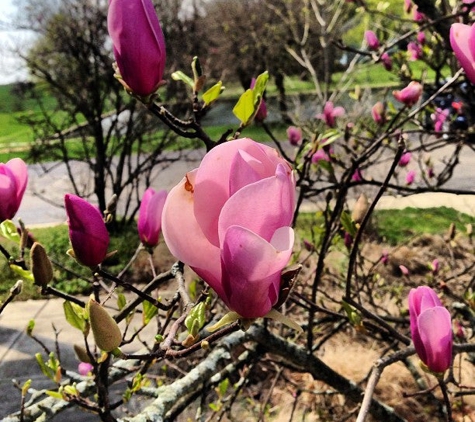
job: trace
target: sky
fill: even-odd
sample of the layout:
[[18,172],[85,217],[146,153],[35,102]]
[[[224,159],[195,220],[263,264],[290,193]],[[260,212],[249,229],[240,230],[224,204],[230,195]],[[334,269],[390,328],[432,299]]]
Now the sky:
[[11,30],[11,23],[16,10],[14,4],[14,0],[0,0],[0,85],[21,81],[27,79],[27,71],[23,66],[21,60],[11,51],[16,47],[20,47],[28,44],[31,39],[31,35],[26,31],[15,31]]

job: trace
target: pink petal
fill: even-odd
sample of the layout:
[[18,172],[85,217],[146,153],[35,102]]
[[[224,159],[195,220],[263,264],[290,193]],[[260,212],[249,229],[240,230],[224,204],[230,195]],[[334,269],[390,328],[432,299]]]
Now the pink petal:
[[452,329],[451,316],[447,309],[441,306],[437,306],[426,310],[418,317],[418,324],[420,336],[425,349],[425,359],[424,363],[434,372],[443,372],[449,368],[452,360]]
[[475,41],[474,36],[474,26],[470,27],[471,26],[459,23],[455,23],[451,26],[450,33],[450,42],[456,57],[465,71],[467,76],[473,84],[475,82],[475,50],[474,45]]
[[186,263],[215,290],[219,294],[222,290],[220,286],[221,275],[220,262],[220,253],[219,248],[211,244],[203,233],[194,215],[195,196],[192,190],[195,185],[195,179],[198,168],[186,174],[188,175],[183,180],[169,192],[164,207],[162,217],[162,230],[165,241],[171,253],[180,260]]
[[345,109],[343,107],[339,106],[335,108],[334,108],[332,113],[333,117],[339,117],[344,115],[345,113]]
[[278,164],[275,176],[264,179],[252,184],[248,185],[241,189],[229,199],[223,207],[219,220],[219,239],[222,241],[227,230],[230,226],[235,225],[245,227],[270,242],[270,240],[277,229],[284,226],[290,226],[293,216],[295,197],[295,188],[290,172],[290,168],[286,167],[282,164]]
[[282,270],[288,262],[292,253],[293,237],[293,230],[289,228],[280,231],[273,240],[280,246],[287,247],[281,252],[268,242],[254,233],[240,226],[230,226],[226,232],[223,244],[222,256],[223,288],[226,295],[222,298],[230,308],[245,318],[255,318],[263,316],[268,313],[277,300]]

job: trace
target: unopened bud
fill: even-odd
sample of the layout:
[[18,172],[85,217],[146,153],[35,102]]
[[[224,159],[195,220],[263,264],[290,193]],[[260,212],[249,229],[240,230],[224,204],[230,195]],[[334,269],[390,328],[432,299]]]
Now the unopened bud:
[[351,216],[353,221],[358,224],[360,224],[363,220],[368,210],[369,206],[368,199],[364,193],[360,195],[360,196],[355,204],[353,211]]
[[73,348],[77,357],[80,362],[84,362],[90,364],[91,364],[91,361],[89,356],[85,348],[79,345],[75,344],[74,344]]
[[88,303],[89,317],[91,327],[96,345],[102,350],[106,352],[110,352],[118,348],[122,340],[122,335],[119,327],[117,323],[101,305],[91,297]]
[[34,278],[34,284],[43,288],[52,280],[53,276],[53,268],[50,260],[43,246],[39,243],[35,242],[30,250],[30,254],[31,268]]

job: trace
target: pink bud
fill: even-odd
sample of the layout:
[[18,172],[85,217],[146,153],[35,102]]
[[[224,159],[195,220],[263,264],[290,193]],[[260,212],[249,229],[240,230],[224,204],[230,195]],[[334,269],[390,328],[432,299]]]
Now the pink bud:
[[138,221],[138,230],[140,239],[143,244],[148,247],[154,247],[158,244],[161,227],[162,210],[167,196],[167,190],[156,191],[152,188],[148,188],[143,195],[140,207]]
[[413,5],[412,1],[410,0],[404,0],[404,10],[406,13],[410,13],[412,9]]
[[385,110],[384,104],[381,102],[377,102],[372,108],[371,113],[374,121],[379,125],[383,125],[386,121]]
[[426,41],[426,36],[424,32],[423,31],[419,31],[417,35],[417,40],[420,45],[425,45]]
[[115,58],[122,78],[133,93],[142,96],[148,96],[157,90],[163,78],[166,57],[164,36],[157,16],[151,0],[109,0],[108,29],[113,42]]
[[399,265],[399,269],[400,269],[402,275],[405,276],[409,276],[410,273],[408,268],[407,267],[403,265]]
[[231,310],[246,318],[256,318],[266,315],[277,302],[280,289],[281,272],[290,259],[295,235],[291,227],[295,203],[295,180],[290,165],[272,148],[255,142],[247,137],[220,144],[207,153],[198,168],[192,171],[168,194],[163,211],[162,224],[163,235],[172,254],[191,268],[210,285]]
[[435,113],[431,115],[432,120],[433,118],[434,124],[434,131],[437,132],[442,132],[444,127],[444,124],[447,119],[449,115],[450,111],[448,108],[443,110],[439,108],[435,109]]
[[80,362],[78,365],[78,373],[83,376],[86,376],[93,371],[93,365],[89,363],[84,362]]
[[330,162],[331,160],[329,156],[326,151],[322,148],[320,148],[312,155],[311,162],[314,164],[316,164],[321,161],[325,161]]
[[405,181],[408,186],[412,184],[415,180],[416,172],[413,170],[409,170],[406,176],[406,180]]
[[[265,99],[263,97],[262,99],[256,114],[254,118],[254,120],[258,122],[262,122],[267,118],[268,112]],[[253,78],[252,77],[250,88],[253,89],[255,85],[257,79]]]
[[381,61],[386,70],[391,71],[392,69],[392,60],[388,53],[386,52],[381,55]]
[[451,25],[450,34],[450,43],[457,59],[464,70],[468,79],[473,83],[475,83],[475,23],[471,26],[459,23],[455,23]]
[[408,300],[409,307],[411,334],[415,349],[419,357],[428,369],[436,373],[443,373],[450,367],[452,360],[452,327],[450,314],[446,308],[442,306],[440,301],[435,292],[430,288],[426,286],[421,286],[416,289],[411,289]]
[[289,126],[287,130],[287,136],[290,143],[290,144],[295,146],[299,145],[302,139],[302,132],[301,128],[293,126]]
[[414,42],[409,42],[407,48],[408,53],[409,57],[408,60],[410,61],[414,61],[419,60],[422,56],[422,49],[419,44],[418,44]]
[[101,214],[98,209],[85,200],[75,195],[70,194],[66,194],[64,199],[66,211],[68,217],[69,235],[72,246],[76,259],[85,266],[95,267],[101,263],[106,257],[109,243],[109,235]]
[[393,94],[396,100],[408,106],[413,106],[419,99],[422,93],[422,86],[419,82],[411,81],[408,86],[402,89],[403,90],[393,91]]
[[326,125],[332,128],[336,126],[335,118],[342,116],[346,113],[343,107],[334,107],[333,102],[329,101],[325,105],[322,113],[316,114],[316,118],[325,121]]
[[431,270],[434,275],[438,274],[440,268],[440,264],[438,259],[434,259],[431,264],[430,266]]
[[5,163],[0,163],[0,222],[13,218],[18,210],[20,206],[28,181],[28,176],[27,167],[23,160],[19,158],[15,158]]
[[351,181],[355,182],[359,182],[363,180],[361,170],[357,169],[353,174],[351,180]]
[[387,251],[383,251],[382,255],[380,259],[380,260],[383,265],[387,265],[389,261],[389,255]]
[[398,163],[399,166],[402,167],[406,167],[409,163],[411,160],[412,155],[411,152],[408,151],[403,153]]
[[344,237],[344,243],[345,247],[349,250],[351,247],[353,243],[353,237],[347,232],[345,232]]
[[417,7],[416,7],[414,8],[413,9],[413,18],[415,22],[421,22],[425,19],[425,15],[419,11]]
[[379,40],[374,32],[370,30],[366,30],[364,34],[364,38],[370,50],[377,50],[380,46]]

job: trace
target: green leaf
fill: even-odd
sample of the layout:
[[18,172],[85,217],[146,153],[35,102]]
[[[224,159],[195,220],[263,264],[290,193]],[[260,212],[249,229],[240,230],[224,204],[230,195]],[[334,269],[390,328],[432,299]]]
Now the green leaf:
[[219,393],[220,397],[223,397],[226,393],[229,386],[229,379],[227,378],[220,383],[218,387],[219,389]]
[[21,393],[23,397],[24,396],[27,394],[29,388],[30,388],[32,381],[31,379],[28,379],[23,385],[21,389]]
[[18,233],[17,228],[14,223],[10,220],[4,220],[0,225],[0,230],[2,235],[6,238],[15,242],[19,242],[20,240],[20,236]]
[[36,360],[39,365],[42,372],[45,376],[51,379],[53,379],[54,374],[51,371],[51,369],[47,367],[45,363],[41,354],[42,353],[36,353],[35,356]]
[[143,307],[143,312],[142,317],[144,326],[145,325],[147,325],[158,312],[158,308],[154,305],[147,301],[144,301],[142,305]]
[[203,92],[202,98],[205,104],[205,106],[209,106],[210,105],[217,100],[222,92],[223,92],[224,88],[222,85],[222,81],[220,81],[214,85],[210,88],[204,93]]
[[251,122],[256,110],[254,103],[254,94],[252,90],[248,89],[241,95],[238,101],[233,110],[234,115],[241,121],[242,126],[247,126]]
[[46,390],[48,391],[45,391],[46,394],[54,398],[61,400],[63,400],[63,395],[60,393],[56,391]]
[[17,274],[22,278],[30,281],[34,281],[34,278],[32,272],[28,270],[26,270],[17,265],[13,264],[10,264],[10,268]]
[[202,328],[205,322],[206,304],[207,303],[201,302],[191,310],[189,314],[185,320],[185,325],[188,331],[192,336],[196,336],[201,328]]
[[127,301],[125,295],[122,293],[120,293],[118,294],[117,303],[119,310],[122,310],[126,305]]
[[26,332],[28,336],[31,336],[34,328],[35,326],[35,319],[34,321],[33,319],[29,321],[26,330]]
[[85,310],[75,303],[68,301],[63,302],[63,307],[65,314],[66,319],[69,324],[75,328],[79,329],[82,332],[84,332],[86,328],[86,321],[84,311]]
[[175,71],[177,72],[173,72],[171,76],[173,80],[177,81],[181,81],[180,80],[184,82],[192,87],[194,87],[194,83],[193,79],[192,79],[183,72],[181,71]]
[[355,236],[356,232],[356,228],[355,224],[352,220],[350,213],[346,211],[345,211],[341,214],[341,218],[340,221],[342,225],[344,230],[353,237]]
[[261,99],[267,86],[267,84],[269,79],[269,75],[268,71],[265,71],[257,77],[253,90],[255,99],[259,96]]

